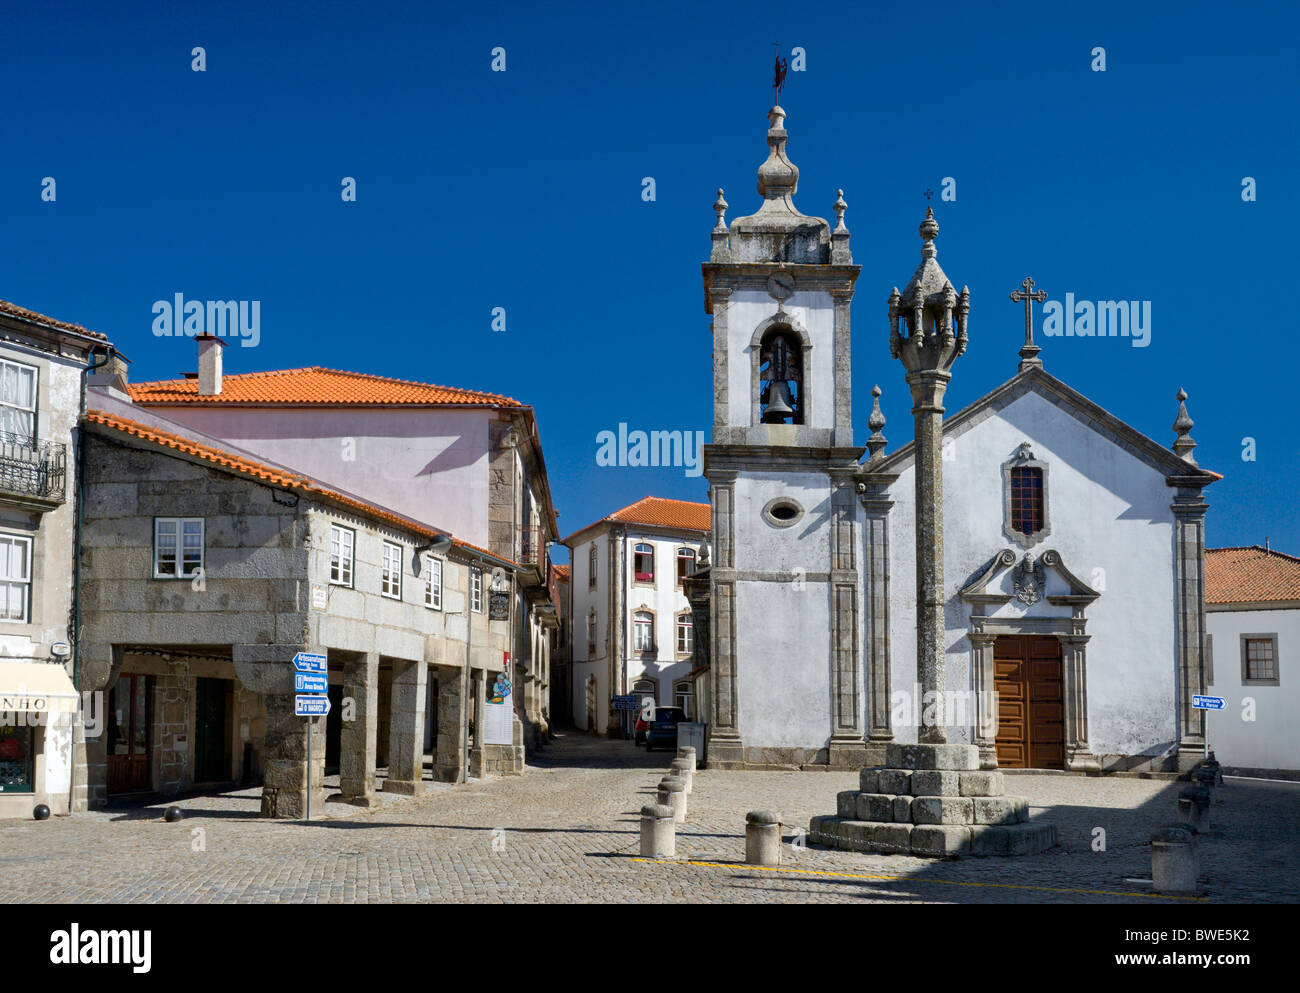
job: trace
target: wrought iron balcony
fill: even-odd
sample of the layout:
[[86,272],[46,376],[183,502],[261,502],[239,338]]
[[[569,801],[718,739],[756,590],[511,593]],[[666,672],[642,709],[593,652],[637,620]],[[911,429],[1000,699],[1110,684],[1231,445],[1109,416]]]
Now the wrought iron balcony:
[[518,528],[518,562],[521,567],[520,576],[525,585],[545,585],[548,577],[549,556],[543,529],[539,526],[526,526]]
[[29,437],[0,432],[0,501],[20,504],[37,510],[50,510],[64,502],[66,493],[67,446],[61,443],[35,442]]

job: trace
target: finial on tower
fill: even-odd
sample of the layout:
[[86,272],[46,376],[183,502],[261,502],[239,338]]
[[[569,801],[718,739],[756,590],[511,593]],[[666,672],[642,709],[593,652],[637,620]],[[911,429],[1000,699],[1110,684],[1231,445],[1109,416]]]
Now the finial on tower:
[[1190,432],[1194,424],[1187,411],[1185,402],[1187,398],[1186,392],[1180,389],[1177,395],[1179,403],[1178,413],[1172,428],[1178,434],[1172,446],[1173,451],[1185,461],[1194,466],[1196,462],[1193,452],[1197,443],[1190,437]]
[[869,451],[869,462],[876,460],[880,456],[887,445],[887,440],[882,432],[886,422],[879,403],[879,398],[882,392],[879,386],[875,384],[871,391],[873,402],[872,410],[867,423],[872,432],[868,439],[866,444]]
[[718,218],[712,233],[712,247],[710,261],[724,263],[730,261],[730,254],[729,233],[725,217],[726,210],[729,206],[724,197],[722,188],[718,188],[718,195],[713,207]]
[[937,251],[934,245],[934,240],[939,232],[939,225],[934,219],[932,207],[927,206],[926,216],[919,228],[919,232],[924,241],[922,249],[922,257],[931,259],[937,257]]
[[852,264],[852,259],[849,244],[850,233],[844,222],[844,216],[847,206],[843,196],[843,189],[838,189],[837,198],[833,206],[837,221],[831,236],[832,243],[830,260],[832,264]]

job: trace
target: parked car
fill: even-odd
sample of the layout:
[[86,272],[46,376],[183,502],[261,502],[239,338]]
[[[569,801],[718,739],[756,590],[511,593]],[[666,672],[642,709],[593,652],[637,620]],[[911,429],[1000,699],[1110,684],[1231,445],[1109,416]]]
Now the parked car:
[[677,746],[677,724],[688,720],[682,707],[658,707],[646,733],[646,748],[649,752],[657,746],[665,746],[675,750]]

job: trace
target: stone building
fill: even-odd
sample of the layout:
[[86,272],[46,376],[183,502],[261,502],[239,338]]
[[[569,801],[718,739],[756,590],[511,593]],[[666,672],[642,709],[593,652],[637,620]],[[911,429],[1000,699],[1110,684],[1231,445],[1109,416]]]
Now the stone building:
[[[768,157],[758,172],[759,211],[729,222],[720,190],[709,260],[703,266],[706,311],[713,317],[714,442],[704,449],[713,513],[709,605],[710,762],[737,767],[879,764],[888,743],[915,743],[926,714],[938,713],[948,742],[978,745],[982,764],[1076,769],[1181,768],[1196,760],[1203,745],[1203,716],[1191,703],[1204,689],[1204,487],[1221,477],[1197,466],[1181,392],[1171,451],[1046,372],[1028,321],[1015,375],[957,413],[931,421],[944,472],[916,466],[914,443],[887,455],[883,416],[875,405],[865,448],[856,445],[852,429],[850,310],[862,276],[852,259],[843,194],[834,201],[835,223],[800,213],[794,204],[799,172],[788,157],[784,110],[769,112]],[[958,355],[968,346],[969,290],[957,291],[937,263],[935,218],[921,223],[921,263],[902,293],[875,275],[871,298],[889,306],[890,331],[872,323],[881,345],[880,383],[900,381],[883,348],[906,360],[907,341],[941,339]],[[1015,311],[988,308],[969,347],[1013,349]],[[917,631],[930,624],[944,678],[931,700],[919,691]],[[927,574],[944,578],[940,589],[917,589],[917,555],[939,558]],[[943,414],[942,389],[921,400],[909,365],[915,412]],[[936,534],[917,524],[917,472],[924,472],[926,520],[938,522]]]
[[[494,616],[507,615],[512,632],[509,644],[518,711],[529,751],[546,740],[544,702],[556,619],[549,593],[550,547],[557,539],[556,518],[534,409],[502,395],[316,367],[225,375],[220,338],[199,339],[199,372],[182,379],[131,384],[127,388],[134,402],[229,444],[390,509],[424,525],[445,530],[518,567],[510,590],[492,589],[489,604]],[[493,583],[500,588],[503,578],[489,568]]]
[[691,676],[694,653],[694,622],[682,583],[693,571],[709,536],[709,505],[652,497],[647,497],[571,534],[562,541],[571,553],[570,608],[572,638],[571,693],[573,721],[578,728],[602,734],[620,734],[630,731],[633,714],[612,707],[614,695],[638,695],[652,698],[659,705],[683,707],[691,719],[696,719],[695,693]]
[[[412,795],[424,790],[426,748],[433,779],[452,782],[461,778],[468,746],[470,775],[522,771],[522,726],[517,723],[511,744],[487,744],[482,734],[485,693],[508,659],[509,618],[493,619],[488,605],[493,570],[509,589],[516,564],[459,539],[434,544],[447,533],[131,403],[120,359],[95,376],[86,416],[85,522],[82,546],[84,626],[81,688],[108,694],[107,732],[86,742],[83,761],[91,802],[134,790],[173,792],[261,781],[265,817],[303,817],[310,763],[314,807],[320,811],[326,767],[338,770],[340,800],[371,806],[381,778],[383,791]],[[293,659],[298,651],[326,655],[333,708],[328,718],[295,717]]]
[[1226,709],[1206,714],[1209,745],[1223,767],[1245,775],[1294,778],[1300,773],[1300,686],[1292,668],[1300,654],[1300,558],[1263,546],[1206,549],[1207,694],[1224,698]]
[[78,704],[75,686],[73,567],[76,532],[76,429],[82,376],[89,362],[106,352],[107,340],[99,333],[0,301],[0,817],[30,817],[36,804],[45,804],[56,814],[71,810],[73,737]]

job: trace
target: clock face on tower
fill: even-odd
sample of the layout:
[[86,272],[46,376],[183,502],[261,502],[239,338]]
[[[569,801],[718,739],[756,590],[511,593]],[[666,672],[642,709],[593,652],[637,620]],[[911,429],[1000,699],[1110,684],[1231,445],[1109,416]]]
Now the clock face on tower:
[[782,302],[790,298],[794,294],[795,283],[793,275],[787,272],[779,272],[768,277],[766,285],[767,291],[771,297]]

